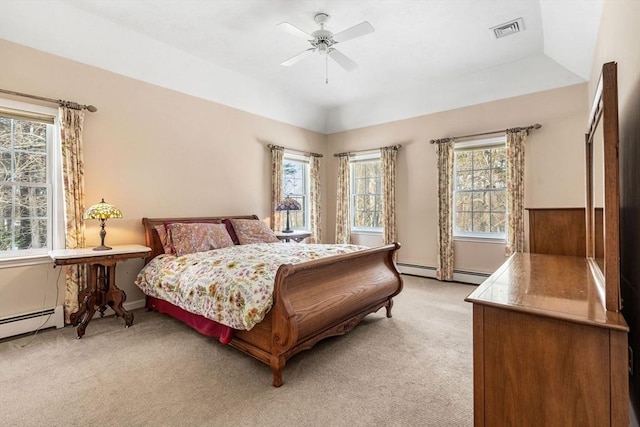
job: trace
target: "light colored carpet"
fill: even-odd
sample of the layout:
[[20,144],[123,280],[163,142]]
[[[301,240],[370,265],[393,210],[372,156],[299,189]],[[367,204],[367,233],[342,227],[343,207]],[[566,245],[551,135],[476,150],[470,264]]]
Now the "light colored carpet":
[[122,319],[106,318],[92,320],[82,340],[77,340],[75,328],[52,329],[0,342],[0,425],[5,426],[125,426],[472,426],[472,305],[462,301],[475,287],[403,275],[406,288],[395,300],[392,319],[386,319],[383,310],[369,316],[357,327],[345,336],[330,338],[289,360],[284,372],[284,385],[278,389],[271,386],[272,376],[269,367],[234,349],[202,336],[177,321],[159,313],[136,310],[134,326],[125,330]]

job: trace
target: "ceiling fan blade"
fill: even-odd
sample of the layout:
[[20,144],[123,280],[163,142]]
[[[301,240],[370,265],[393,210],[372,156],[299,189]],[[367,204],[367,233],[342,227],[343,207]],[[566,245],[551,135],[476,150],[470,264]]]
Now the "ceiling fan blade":
[[303,38],[307,40],[313,40],[313,36],[293,25],[286,22],[283,22],[279,24],[278,23],[277,27],[282,30],[295,36]]
[[301,52],[290,58],[282,62],[281,65],[286,66],[291,66],[295,64],[304,58],[315,51],[315,48],[310,48],[306,50]]
[[368,34],[373,33],[375,30],[373,26],[367,21],[361,23],[347,29],[338,33],[334,34],[333,39],[337,42],[343,42],[355,38]]
[[351,71],[358,67],[358,64],[353,61],[339,51],[335,49],[331,49],[328,53],[330,57],[347,71]]

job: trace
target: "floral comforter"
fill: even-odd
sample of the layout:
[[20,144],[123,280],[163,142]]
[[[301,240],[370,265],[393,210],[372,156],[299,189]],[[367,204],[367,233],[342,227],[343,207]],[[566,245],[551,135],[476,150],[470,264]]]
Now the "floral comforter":
[[235,329],[249,330],[262,320],[271,307],[275,276],[279,266],[286,263],[295,264],[325,257],[354,252],[366,248],[356,245],[296,244],[260,243],[258,244],[241,245],[204,252],[191,253],[180,257],[165,254],[156,257],[141,270],[136,279],[135,284],[147,295],[164,300],[192,313],[198,314]]

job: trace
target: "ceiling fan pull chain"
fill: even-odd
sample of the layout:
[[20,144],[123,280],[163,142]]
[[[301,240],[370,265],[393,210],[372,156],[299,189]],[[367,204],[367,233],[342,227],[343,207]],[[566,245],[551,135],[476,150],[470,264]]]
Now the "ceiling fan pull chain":
[[325,53],[325,71],[326,79],[325,84],[328,84],[328,53]]

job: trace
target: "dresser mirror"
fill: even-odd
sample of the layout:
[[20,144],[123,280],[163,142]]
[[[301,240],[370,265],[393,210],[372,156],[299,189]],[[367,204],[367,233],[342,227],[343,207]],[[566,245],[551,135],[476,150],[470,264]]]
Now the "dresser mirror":
[[591,210],[592,215],[593,241],[593,250],[592,255],[601,272],[605,271],[604,260],[604,162],[604,142],[603,127],[601,121],[597,125],[590,141],[592,154],[592,187],[591,191],[593,208]]
[[601,76],[596,90],[589,118],[589,124],[586,136],[587,204],[587,255],[595,278],[604,294],[604,302],[607,310],[616,311],[621,310],[619,284],[619,203],[618,134],[617,63],[611,62],[603,65]]

